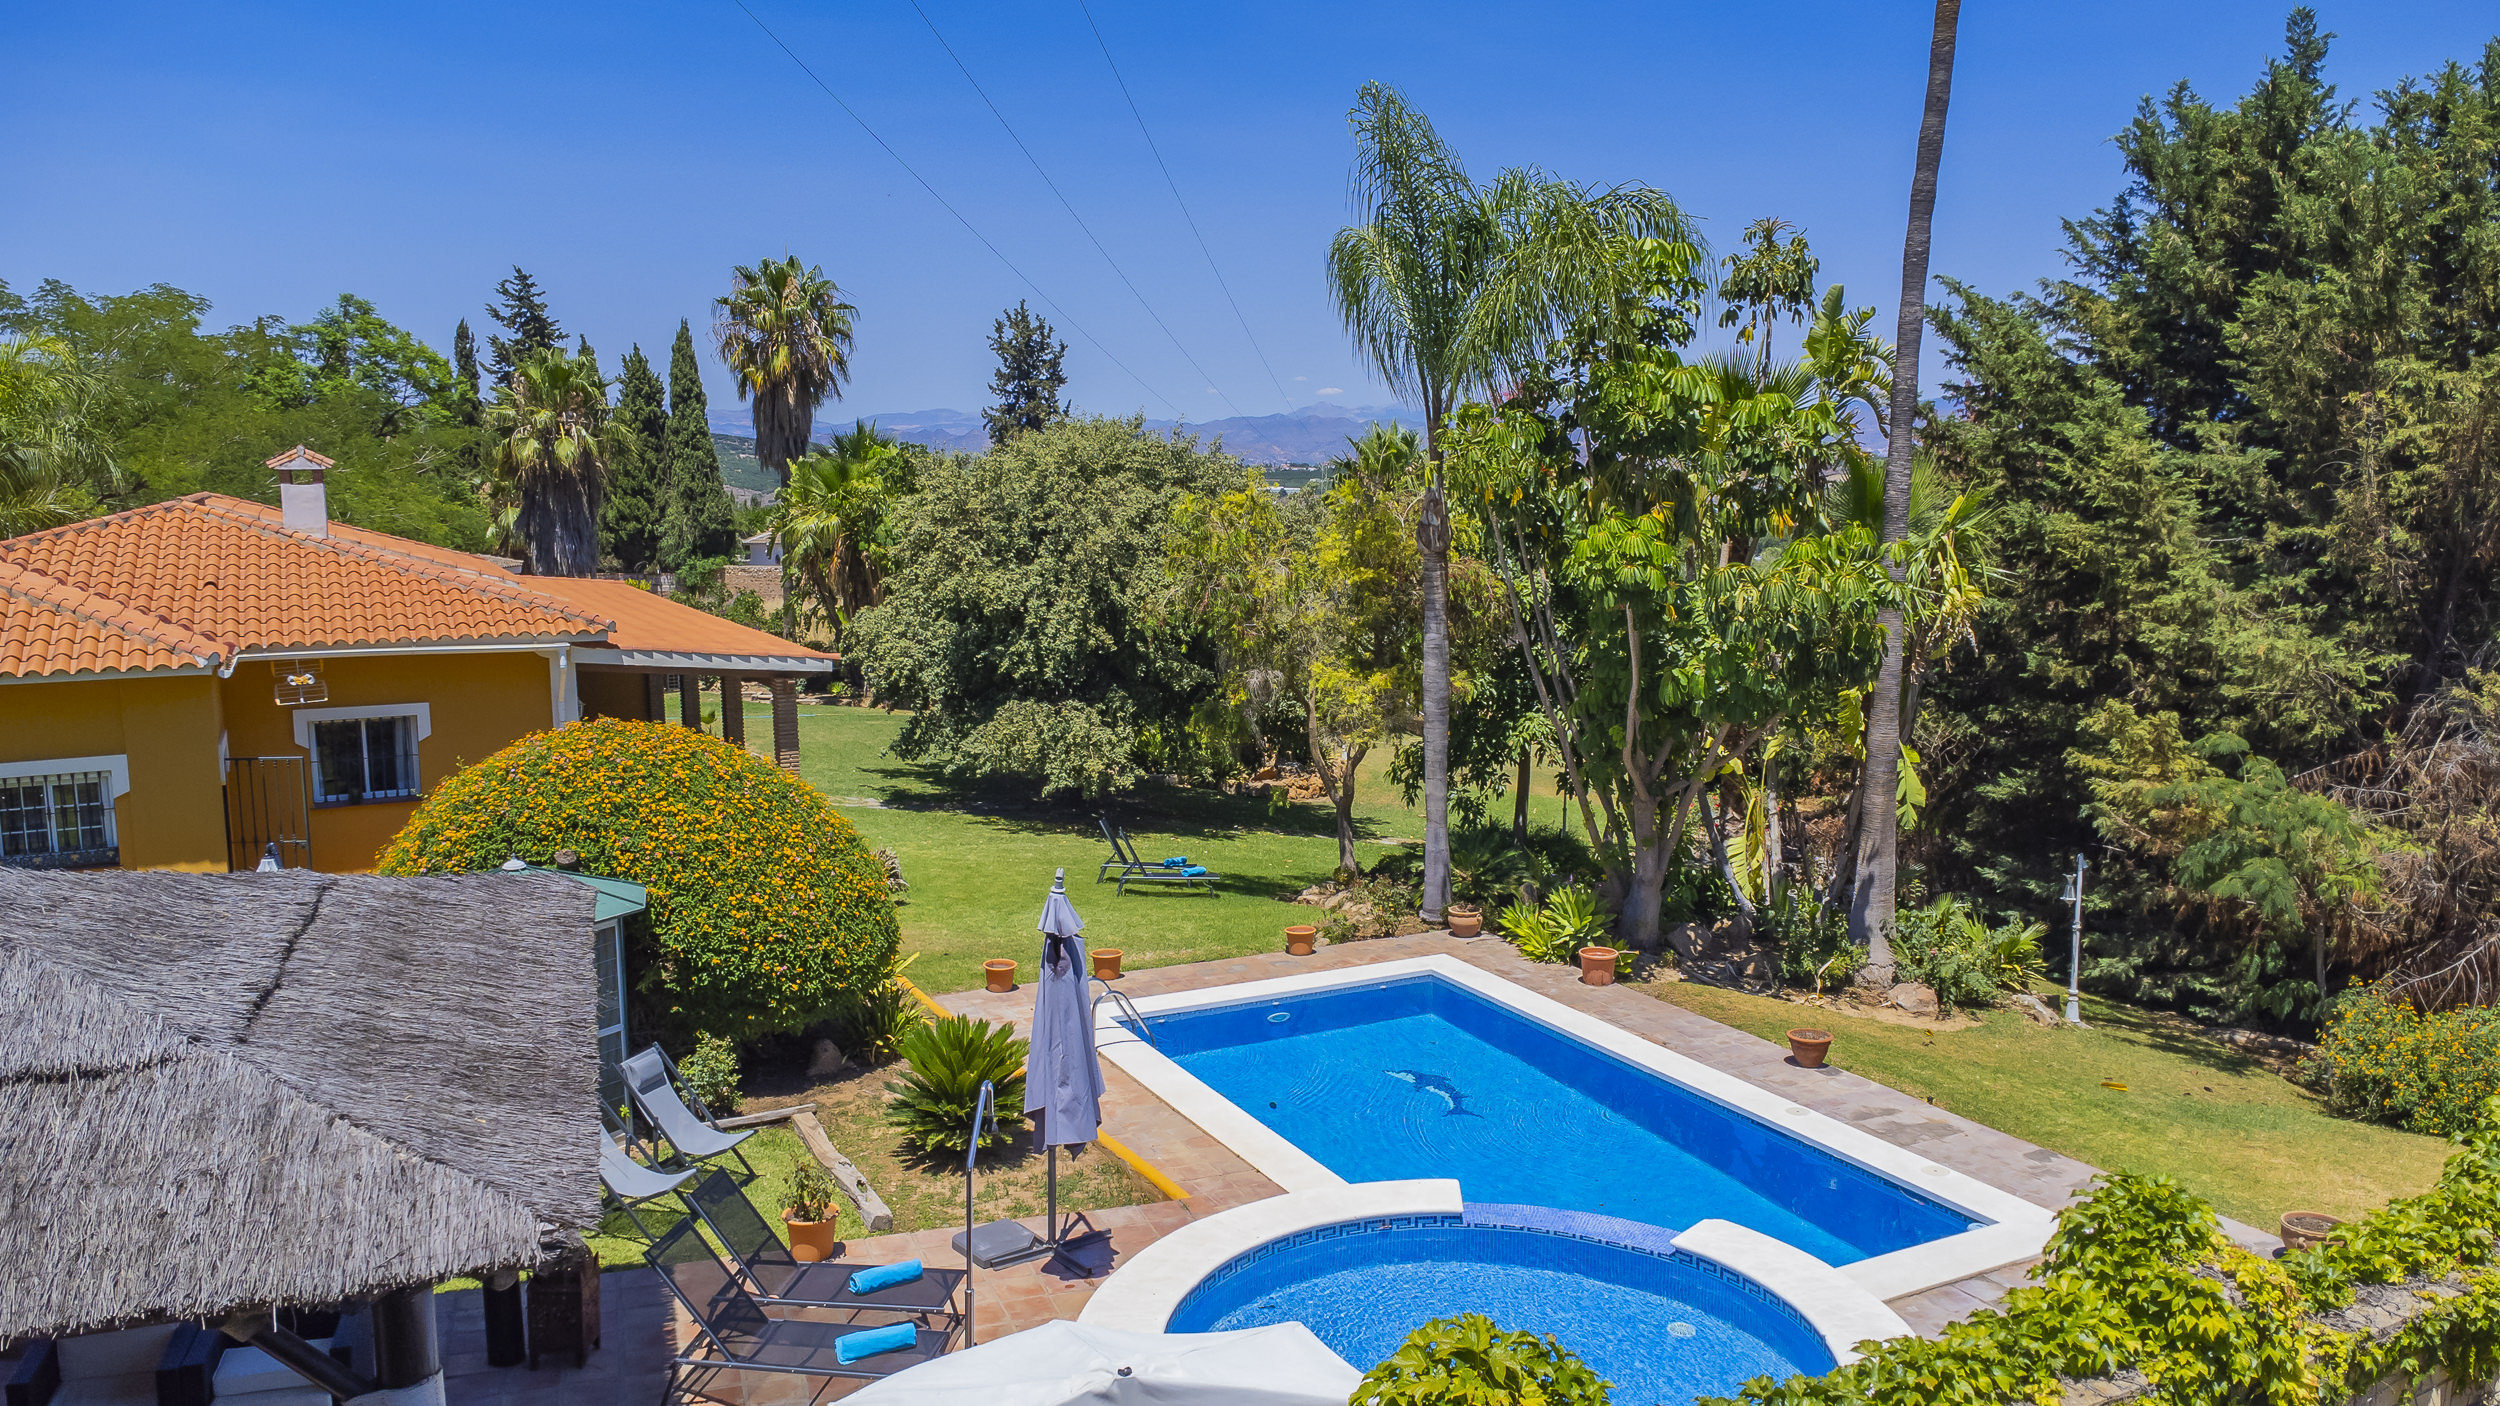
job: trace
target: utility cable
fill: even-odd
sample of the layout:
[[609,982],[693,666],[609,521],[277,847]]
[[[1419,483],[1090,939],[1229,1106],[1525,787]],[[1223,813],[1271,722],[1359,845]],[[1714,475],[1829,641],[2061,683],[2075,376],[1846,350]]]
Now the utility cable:
[[1159,328],[1189,364],[1237,417],[1243,413],[1198,362],[1158,313],[1054,181],[933,22],[918,0],[909,1],[933,36],[1073,220]]
[[1085,0],[1077,0],[1078,6],[1095,38],[1108,66],[1199,247],[1263,368],[1289,411],[1294,408],[1293,400],[1274,371],[1223,275],[1148,127]]
[[1143,389],[1170,408],[1178,419],[1187,417],[1177,404],[1132,370],[1061,307],[955,207],[853,109],[742,0],[731,0],[802,72],[936,201],[1065,323]]

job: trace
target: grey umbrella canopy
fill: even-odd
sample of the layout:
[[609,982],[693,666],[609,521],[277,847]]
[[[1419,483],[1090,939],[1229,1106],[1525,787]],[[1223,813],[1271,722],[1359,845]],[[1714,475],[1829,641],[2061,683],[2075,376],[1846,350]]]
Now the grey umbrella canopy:
[[1037,1146],[1053,1147],[1089,1143],[1097,1136],[1104,1083],[1095,1046],[1091,1003],[1087,1000],[1086,951],[1081,935],[1083,924],[1065,895],[1064,870],[1056,877],[1037,926],[1045,936],[1029,1039],[1025,1112],[1037,1115]]

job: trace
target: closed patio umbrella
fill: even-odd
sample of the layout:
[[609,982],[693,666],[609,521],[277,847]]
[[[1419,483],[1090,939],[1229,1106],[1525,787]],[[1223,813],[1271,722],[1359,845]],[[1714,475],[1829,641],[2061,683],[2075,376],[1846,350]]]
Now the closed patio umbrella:
[[1055,1248],[1061,1238],[1056,1206],[1056,1148],[1092,1142],[1098,1132],[1103,1079],[1095,1047],[1092,1010],[1086,995],[1087,953],[1081,935],[1083,924],[1066,896],[1063,869],[1058,871],[1037,926],[1045,936],[1029,1036],[1025,1112],[1035,1118],[1037,1144],[1048,1150],[1048,1226],[1050,1242]]
[[1343,1406],[1362,1376],[1297,1321],[1238,1331],[1197,1334],[1159,1334],[1114,1330],[1058,1320],[906,1369],[847,1398],[858,1406],[910,1406],[976,1402],[986,1406],[1294,1406]]

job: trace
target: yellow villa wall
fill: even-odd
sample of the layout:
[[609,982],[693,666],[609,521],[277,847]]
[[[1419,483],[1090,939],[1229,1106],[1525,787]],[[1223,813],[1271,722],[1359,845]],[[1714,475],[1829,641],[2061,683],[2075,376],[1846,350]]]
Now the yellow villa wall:
[[0,763],[115,755],[127,756],[131,790],[115,802],[115,822],[123,867],[216,871],[227,869],[222,773],[217,748],[220,719],[217,680],[204,675],[0,684]]
[[[426,792],[459,768],[486,757],[527,732],[548,728],[553,718],[549,660],[534,652],[389,656],[322,661],[328,698],[314,708],[429,703],[432,733],[419,742],[419,781]],[[418,802],[412,798],[314,808],[310,828],[312,868],[330,872],[370,871],[387,843],[403,827]],[[306,756],[294,737],[293,709],[274,703],[274,678],[269,661],[248,658],[222,686],[229,755]]]

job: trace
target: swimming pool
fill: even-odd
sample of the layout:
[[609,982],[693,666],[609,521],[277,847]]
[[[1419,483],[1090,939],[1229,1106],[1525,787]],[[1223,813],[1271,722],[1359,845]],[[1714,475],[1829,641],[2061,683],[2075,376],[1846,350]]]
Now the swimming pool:
[[1594,1213],[1675,1231],[1713,1217],[1758,1230],[1837,1266],[1959,1235],[1987,1222],[1546,1025],[1442,975],[1419,972],[1145,1016],[1154,1048],[1210,1089],[1347,1182],[1455,1177],[1471,1202],[1515,1203]]
[[1612,1399],[1630,1406],[1730,1395],[1749,1378],[1829,1371],[1836,1361],[1811,1324],[1777,1296],[1704,1260],[1663,1249],[1604,1243],[1539,1223],[1536,1208],[1469,1205],[1462,1214],[1343,1222],[1314,1228],[1235,1257],[1203,1279],[1172,1313],[1166,1331],[1203,1333],[1299,1320],[1350,1364],[1382,1361],[1424,1322],[1466,1312],[1487,1314],[1500,1328],[1554,1336],[1613,1386]]

